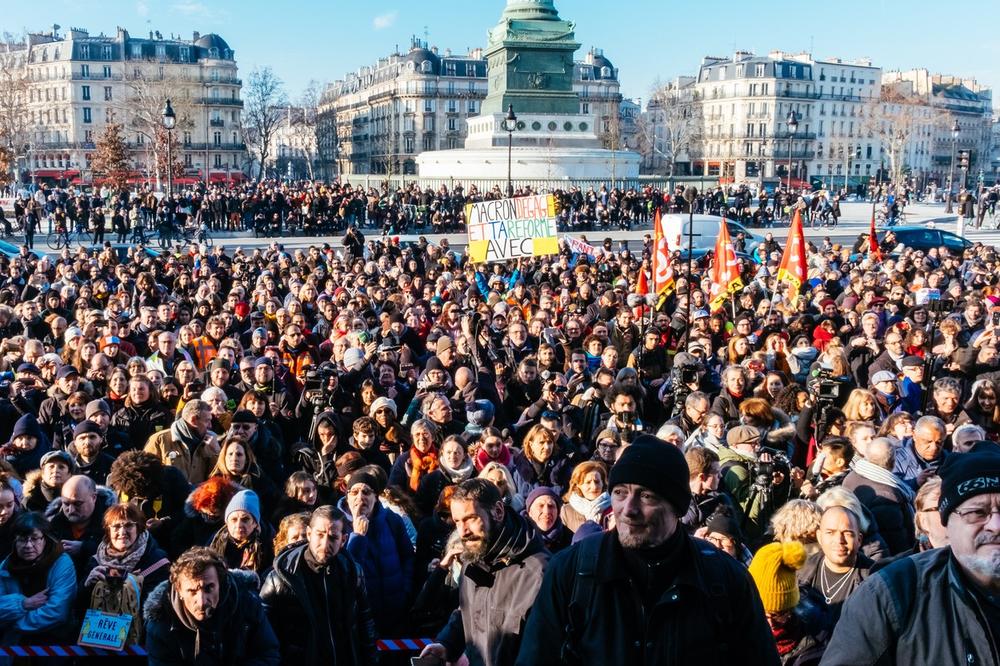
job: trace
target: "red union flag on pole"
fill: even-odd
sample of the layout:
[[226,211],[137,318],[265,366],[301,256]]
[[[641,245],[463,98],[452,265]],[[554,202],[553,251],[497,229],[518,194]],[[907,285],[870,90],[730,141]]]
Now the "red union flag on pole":
[[879,245],[875,227],[875,213],[873,209],[871,218],[868,245],[868,253],[869,257],[873,257],[877,261],[881,261],[882,255]]
[[657,208],[654,217],[654,235],[652,261],[653,293],[666,296],[673,291],[675,284],[674,274],[670,262],[670,248],[663,227],[660,209]]
[[737,259],[726,222],[724,218],[720,221],[720,232],[715,245],[712,269],[712,278],[710,308],[712,312],[719,310],[730,295],[743,289],[744,286],[739,272]]
[[792,296],[790,300],[793,304],[797,303],[801,286],[807,280],[807,269],[804,234],[800,211],[796,210],[792,222],[788,239],[777,274],[777,279],[779,283],[785,282],[791,286]]

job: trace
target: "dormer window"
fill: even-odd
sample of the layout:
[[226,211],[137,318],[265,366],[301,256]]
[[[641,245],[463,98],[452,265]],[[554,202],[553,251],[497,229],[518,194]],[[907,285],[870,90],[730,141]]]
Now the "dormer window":
[[421,71],[424,73],[432,73],[432,64],[430,60],[426,60],[421,63]]
[[219,55],[219,51],[217,47],[210,47],[208,50],[209,58],[216,59],[218,59]]
[[606,79],[610,79],[612,76],[612,72],[610,67],[605,66],[601,68],[601,78]]

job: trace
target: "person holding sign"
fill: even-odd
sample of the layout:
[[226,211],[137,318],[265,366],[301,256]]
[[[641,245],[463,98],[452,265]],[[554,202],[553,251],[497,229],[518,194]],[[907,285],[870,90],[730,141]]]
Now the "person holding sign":
[[0,642],[4,645],[32,644],[36,645],[59,644],[67,640],[71,629],[69,621],[73,599],[76,593],[76,576],[73,563],[54,534],[48,521],[39,512],[22,513],[16,518],[12,529],[14,537],[13,551],[0,565]]

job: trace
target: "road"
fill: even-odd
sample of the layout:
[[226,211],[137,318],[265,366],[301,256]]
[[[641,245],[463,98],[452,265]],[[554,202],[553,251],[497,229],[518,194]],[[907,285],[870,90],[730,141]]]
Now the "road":
[[[837,227],[805,229],[806,238],[818,242],[828,237],[835,243],[853,243],[860,233],[868,232],[871,216],[871,203],[847,203],[842,205],[842,218]],[[229,252],[237,248],[250,249],[267,246],[274,242],[280,242],[286,249],[290,250],[328,243],[336,249],[341,249],[342,235],[317,237],[289,236],[274,238],[255,238],[249,234],[225,232],[212,234],[215,244],[224,246]],[[955,230],[956,215],[945,215],[943,204],[915,203],[908,207],[906,224],[932,224],[942,229]],[[621,231],[576,233],[570,235],[596,244],[608,237],[615,241],[625,240],[632,250],[640,247],[643,237],[652,231],[648,227],[626,232]],[[404,234],[399,236],[402,241],[415,241],[422,236],[432,243],[439,244],[444,238],[455,251],[463,251],[467,243],[467,236],[463,233],[447,234]],[[1000,246],[1000,230],[977,231],[966,228],[966,236],[972,240]],[[749,229],[759,236],[770,231],[779,242],[786,240],[789,230],[787,226],[764,229]],[[378,232],[373,229],[363,229],[367,238],[378,237]],[[38,235],[35,242],[44,250],[44,235]]]

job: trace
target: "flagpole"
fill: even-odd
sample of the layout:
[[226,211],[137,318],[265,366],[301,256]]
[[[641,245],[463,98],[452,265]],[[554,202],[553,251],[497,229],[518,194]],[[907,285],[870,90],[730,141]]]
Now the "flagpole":
[[[688,343],[690,342],[690,331],[692,323],[691,315],[693,288],[693,220],[695,199],[697,195],[697,189],[691,186],[686,191],[689,207],[688,250],[687,283],[687,317],[686,322],[687,326],[686,330]],[[722,224],[725,224],[725,218],[722,218]]]

